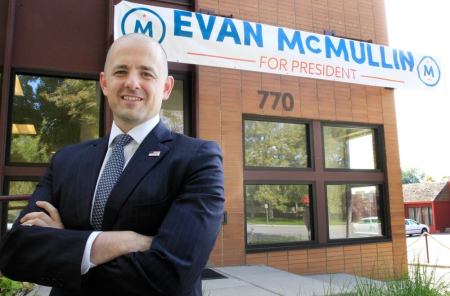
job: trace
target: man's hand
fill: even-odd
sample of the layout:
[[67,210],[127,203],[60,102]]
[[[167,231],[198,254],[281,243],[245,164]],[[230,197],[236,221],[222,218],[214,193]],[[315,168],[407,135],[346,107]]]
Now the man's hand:
[[90,261],[96,265],[102,264],[110,261],[120,256],[133,252],[145,251],[150,249],[153,237],[142,235],[132,231],[107,231],[99,234],[92,245]]
[[48,213],[42,212],[32,212],[27,214],[23,217],[20,220],[21,225],[28,226],[36,226],[56,228],[60,229],[64,229],[64,226],[61,220],[58,210],[51,204],[45,201],[37,201],[36,204],[39,207],[45,210]]

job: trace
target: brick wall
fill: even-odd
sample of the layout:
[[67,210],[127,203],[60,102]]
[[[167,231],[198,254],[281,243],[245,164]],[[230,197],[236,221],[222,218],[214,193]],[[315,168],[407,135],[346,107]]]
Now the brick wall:
[[[223,226],[210,259],[213,265],[265,264],[281,269],[297,273],[347,272],[381,277],[392,274],[400,274],[406,270],[406,245],[403,220],[404,216],[394,99],[393,91],[381,88],[236,70],[199,66],[197,72],[198,136],[217,141],[221,145],[224,157],[226,209],[229,223]],[[388,181],[390,216],[392,231],[392,242],[377,243],[245,254],[243,167],[242,114],[256,114],[311,119],[380,124],[384,126],[384,134]],[[198,8],[208,9],[222,15],[231,15],[235,18],[323,34],[323,30],[334,30],[337,35],[368,40],[381,44],[387,44],[387,32],[383,0],[344,0],[338,1],[312,0],[251,0],[247,1],[227,0],[198,0]],[[260,95],[256,92],[260,89],[289,92],[296,98],[294,111],[274,110],[267,103],[263,109],[259,109]]]

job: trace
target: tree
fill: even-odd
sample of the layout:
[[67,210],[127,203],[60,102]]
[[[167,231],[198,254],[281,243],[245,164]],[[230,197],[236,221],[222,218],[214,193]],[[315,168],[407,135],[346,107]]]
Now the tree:
[[13,134],[11,138],[11,145],[10,162],[27,162],[44,163],[48,162],[53,153],[63,146],[98,137],[99,128],[100,100],[98,85],[95,81],[23,75],[18,75],[23,94],[15,94],[13,104],[12,122],[16,124],[24,124],[31,125],[36,129],[36,134]]
[[277,167],[294,167],[305,168],[308,164],[306,125],[302,124],[283,123],[245,120],[245,165],[250,166]]
[[402,170],[402,184],[406,184],[419,183],[423,181],[425,177],[425,173],[421,170],[417,168],[407,168],[409,169]]
[[268,214],[270,219],[277,217],[282,217],[291,214],[298,214],[300,207],[305,207],[305,205],[301,203],[301,197],[306,195],[309,196],[309,185],[291,184],[260,184],[258,185],[247,185],[246,188],[247,213],[253,218],[259,214],[264,214],[265,205],[267,205]]
[[425,177],[423,181],[426,182],[436,182],[436,181],[432,176],[428,175],[426,176]]

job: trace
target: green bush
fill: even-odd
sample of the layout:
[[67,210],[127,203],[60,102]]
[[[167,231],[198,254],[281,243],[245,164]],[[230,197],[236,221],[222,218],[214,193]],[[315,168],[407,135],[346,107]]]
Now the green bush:
[[326,295],[355,296],[427,296],[450,296],[449,284],[440,279],[436,279],[434,270],[427,272],[427,268],[432,268],[415,263],[409,270],[409,273],[402,278],[383,281],[375,281],[365,278],[356,278],[356,286],[349,292],[345,291],[350,287],[343,288],[339,291],[334,291],[330,290],[326,291]]
[[0,277],[0,295],[3,296],[14,296],[27,295],[27,293],[31,292],[34,286],[34,284],[14,281],[5,277],[1,276]]

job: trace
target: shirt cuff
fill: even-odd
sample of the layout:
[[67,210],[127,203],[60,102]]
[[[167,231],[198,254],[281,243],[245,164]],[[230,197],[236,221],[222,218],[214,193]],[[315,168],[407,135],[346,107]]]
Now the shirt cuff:
[[87,273],[90,269],[91,268],[97,266],[91,262],[91,249],[94,242],[97,237],[101,232],[99,231],[95,231],[90,234],[86,243],[82,259],[81,266],[81,275],[83,275]]

